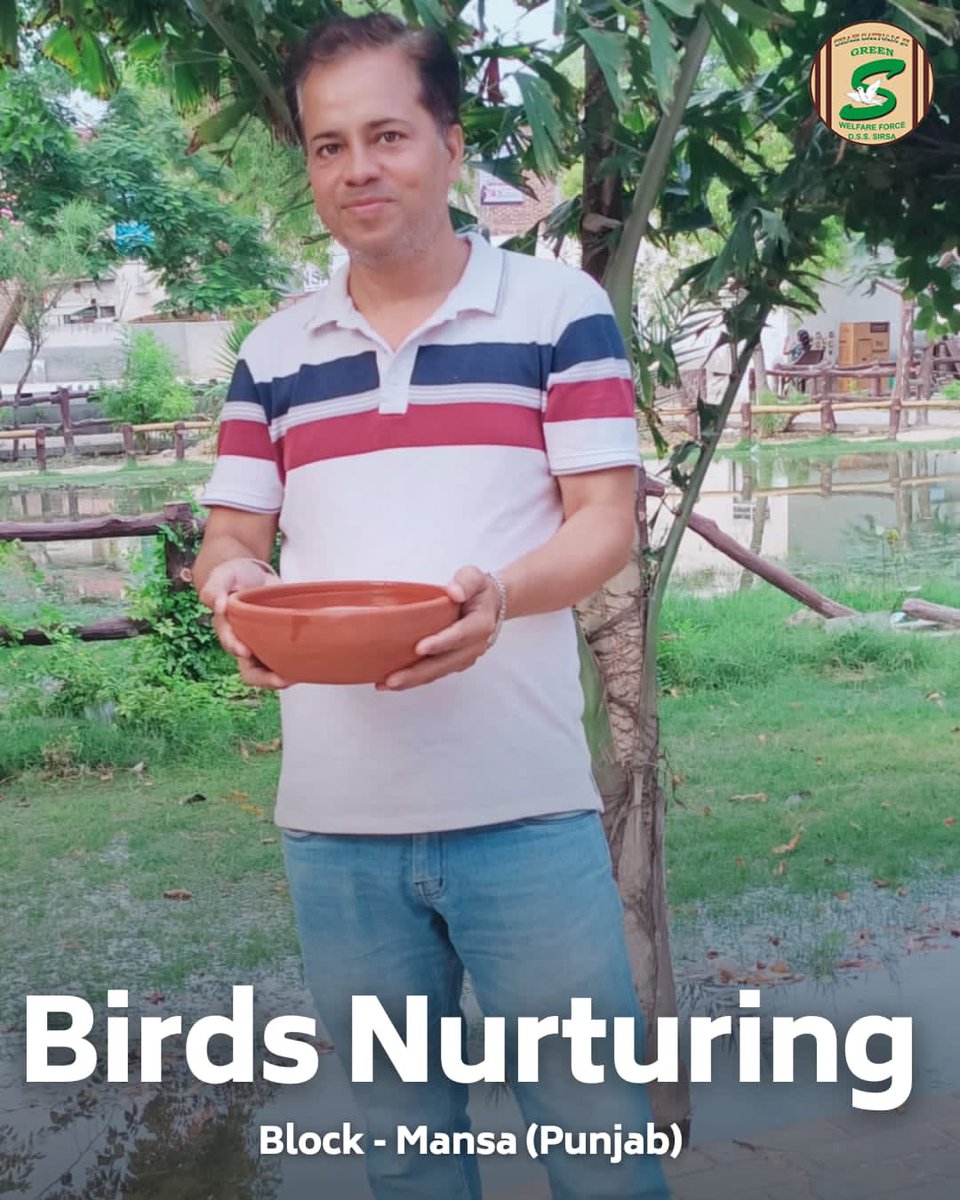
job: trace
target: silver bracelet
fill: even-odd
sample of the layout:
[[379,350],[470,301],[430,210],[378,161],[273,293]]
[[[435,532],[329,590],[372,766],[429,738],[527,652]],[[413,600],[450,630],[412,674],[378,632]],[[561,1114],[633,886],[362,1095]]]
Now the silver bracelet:
[[499,600],[498,612],[494,628],[486,644],[487,649],[493,646],[499,635],[506,617],[507,597],[505,584],[499,574],[491,571],[486,573],[497,589]]
[[244,560],[248,561],[265,569],[272,575],[279,578],[278,572],[274,570],[270,563],[260,559],[250,557]]

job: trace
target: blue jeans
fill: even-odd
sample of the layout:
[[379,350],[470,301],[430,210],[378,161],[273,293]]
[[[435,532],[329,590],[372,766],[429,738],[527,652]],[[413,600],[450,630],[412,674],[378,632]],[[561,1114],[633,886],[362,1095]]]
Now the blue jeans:
[[[637,1060],[642,1052],[642,1016],[634,991],[622,927],[622,914],[599,813],[587,812],[451,832],[400,836],[284,834],[285,856],[308,988],[349,1075],[352,995],[376,994],[398,1031],[404,1032],[407,995],[428,996],[431,1054],[428,1084],[402,1082],[389,1062],[378,1064],[373,1083],[352,1085],[368,1130],[366,1168],[376,1200],[478,1200],[481,1193],[476,1159],[467,1155],[445,1157],[395,1152],[397,1124],[450,1132],[468,1129],[467,1086],[449,1081],[439,1067],[439,1017],[457,1016],[465,968],[484,1015],[506,1017],[508,1075],[513,1079],[511,1034],[519,1016],[569,1016],[571,997],[592,997],[594,1018],[635,1017],[638,1032]],[[525,1122],[556,1125],[567,1131],[624,1129],[645,1132],[652,1115],[644,1088],[623,1082],[613,1069],[610,1038],[593,1042],[593,1061],[606,1067],[603,1084],[581,1084],[570,1076],[570,1043],[554,1036],[540,1043],[540,1082],[513,1085]],[[619,1197],[665,1200],[669,1197],[659,1158],[638,1155],[612,1166],[604,1156],[570,1155],[553,1150],[544,1159],[554,1200],[602,1200]],[[377,1136],[387,1139],[385,1151],[372,1148]]]

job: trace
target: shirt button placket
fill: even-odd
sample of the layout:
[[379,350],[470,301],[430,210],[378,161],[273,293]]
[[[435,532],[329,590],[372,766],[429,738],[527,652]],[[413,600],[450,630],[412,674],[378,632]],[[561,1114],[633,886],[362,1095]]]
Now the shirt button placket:
[[381,362],[380,402],[379,411],[383,414],[404,414],[408,407],[410,376],[412,372],[412,362],[416,352],[416,347],[406,347]]

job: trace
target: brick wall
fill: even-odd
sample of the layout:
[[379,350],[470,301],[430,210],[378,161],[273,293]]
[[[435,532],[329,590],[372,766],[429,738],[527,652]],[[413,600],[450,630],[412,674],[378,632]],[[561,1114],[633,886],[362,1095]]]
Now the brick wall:
[[481,202],[482,179],[478,180],[475,196],[480,225],[488,230],[492,238],[510,237],[524,233],[537,221],[549,214],[561,200],[558,184],[540,180],[535,174],[528,174],[525,181],[533,189],[536,199],[524,196],[522,203],[485,204]]

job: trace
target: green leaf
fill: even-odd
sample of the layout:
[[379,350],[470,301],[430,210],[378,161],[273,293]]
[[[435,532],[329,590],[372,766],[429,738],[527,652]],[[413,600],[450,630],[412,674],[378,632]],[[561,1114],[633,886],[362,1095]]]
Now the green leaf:
[[724,0],[730,7],[754,27],[760,29],[767,29],[771,26],[793,24],[792,18],[787,14],[775,0],[767,0],[766,4],[757,3],[756,0]]
[[892,6],[905,14],[926,32],[948,43],[954,41],[960,34],[960,17],[957,13],[946,8],[924,2],[924,0],[891,0]]
[[584,27],[578,31],[581,39],[590,50],[596,60],[606,82],[611,96],[618,111],[624,107],[625,99],[619,78],[619,72],[625,60],[627,47],[625,34],[595,29],[591,27]]
[[77,77],[82,86],[99,97],[105,98],[116,89],[117,81],[116,73],[104,47],[97,36],[86,30],[73,30],[61,25],[49,37],[44,47],[46,55]]
[[437,0],[412,0],[420,21],[424,26],[442,29],[447,25],[448,19]]
[[673,89],[673,82],[678,65],[678,58],[673,43],[674,35],[665,17],[651,0],[643,0],[643,7],[648,19],[649,50],[656,91],[662,108],[666,111],[671,105]]
[[780,215],[767,209],[760,208],[758,211],[760,216],[762,229],[767,237],[778,242],[783,253],[786,253],[789,247],[790,239],[789,230]]
[[701,6],[699,0],[660,0],[661,4],[669,10],[682,17],[691,17],[696,15],[698,8]]
[[525,72],[520,72],[515,77],[520,89],[523,105],[530,127],[534,156],[540,173],[548,175],[558,170],[560,164],[558,150],[562,136],[562,129],[557,113],[553,106],[553,98],[549,86],[538,76]]
[[251,97],[227,105],[206,119],[197,126],[187,150],[188,154],[195,153],[200,147],[220,142],[226,135],[237,127],[240,123],[255,107],[255,99]]
[[747,76],[757,68],[757,56],[748,36],[739,26],[735,25],[725,16],[716,0],[708,0],[705,10],[715,37],[728,64],[738,77]]
[[554,8],[553,31],[554,35],[560,35],[566,32],[567,18],[567,5],[566,0],[555,0]]
[[14,66],[19,65],[17,40],[18,28],[17,0],[0,0],[0,60],[7,65]]

